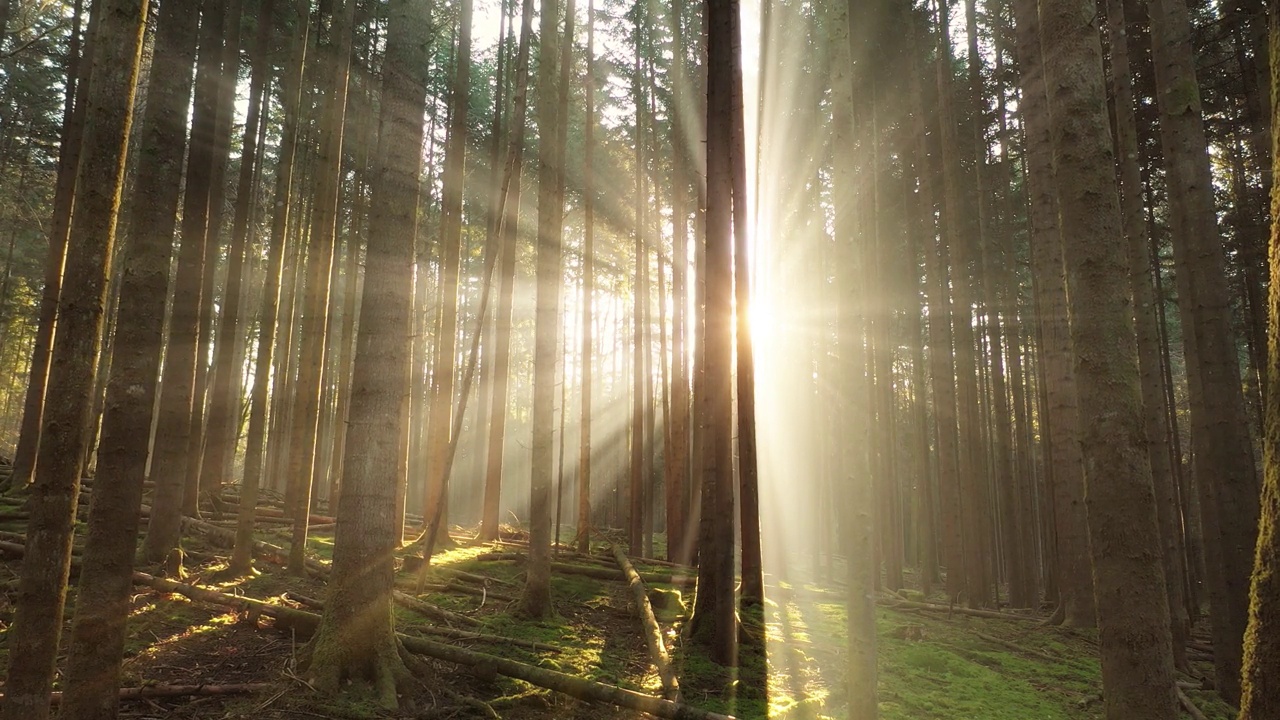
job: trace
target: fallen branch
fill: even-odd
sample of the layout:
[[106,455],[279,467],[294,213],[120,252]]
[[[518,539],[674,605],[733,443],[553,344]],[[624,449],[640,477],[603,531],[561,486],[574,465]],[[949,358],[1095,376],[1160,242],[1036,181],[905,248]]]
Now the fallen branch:
[[1001,646],[1018,653],[1026,654],[1043,659],[1049,662],[1058,662],[1061,660],[1047,653],[1036,649],[1023,647],[1011,641],[981,632],[972,631],[975,636],[985,641]]
[[[194,696],[212,696],[250,694],[272,690],[275,686],[264,683],[217,685],[206,684],[194,685],[158,685],[133,688],[119,688],[118,695],[120,700],[185,697]],[[51,692],[49,702],[53,705],[60,704],[63,692]]]
[[[500,645],[521,647],[537,651],[559,654],[563,652],[561,648],[544,643],[516,638],[464,631],[444,627],[430,626],[413,628],[422,633],[441,637]],[[319,610],[323,610],[323,603],[318,600],[289,592],[287,598],[307,607]]]
[[619,567],[627,579],[637,614],[641,621],[649,654],[661,680],[663,688],[663,696],[670,700],[678,700],[680,691],[677,678],[671,666],[670,659],[643,583],[640,576],[619,545],[613,547],[613,553]]
[[912,601],[905,601],[886,599],[878,599],[877,604],[888,607],[921,610],[1003,620],[1039,622],[1038,618],[1010,613],[989,610],[985,610]]
[[[731,716],[715,713],[625,689],[575,677],[552,670],[427,639],[397,633],[397,637],[410,652],[469,667],[477,667],[588,701],[600,702],[643,712],[672,720],[732,720]],[[209,603],[263,614],[296,628],[303,634],[314,632],[320,621],[319,615],[243,597],[232,596],[134,572],[134,582]]]
[[1180,687],[1175,687],[1178,699],[1181,705],[1194,720],[1207,720],[1207,717],[1198,708],[1193,702],[1183,691]]
[[[626,576],[619,570],[601,567],[589,567],[567,563],[551,562],[551,569],[557,572],[584,576],[599,579],[626,582]],[[696,576],[691,574],[687,575],[652,573],[639,573],[644,582],[652,584],[692,585],[696,584]],[[476,558],[483,561],[500,561],[526,562],[528,557],[520,553],[485,553]]]
[[[691,572],[697,572],[694,567],[671,561],[637,556],[629,558],[635,563],[665,567]],[[570,545],[559,545],[552,549],[558,549],[557,556],[575,559],[591,560],[608,563],[608,559],[602,556],[582,553],[572,549]],[[526,542],[498,540],[492,542],[496,545],[506,545],[527,550],[529,546]]]
[[[400,605],[434,619],[444,622],[478,627],[479,622],[473,618],[448,611],[398,591],[394,591],[394,599]],[[198,520],[183,517],[183,529],[202,532],[211,539],[234,542],[234,533]],[[254,554],[277,565],[288,566],[288,553],[279,546],[255,540],[253,544]],[[309,557],[305,559],[304,566],[308,573],[319,580],[328,581],[330,567],[318,560]]]

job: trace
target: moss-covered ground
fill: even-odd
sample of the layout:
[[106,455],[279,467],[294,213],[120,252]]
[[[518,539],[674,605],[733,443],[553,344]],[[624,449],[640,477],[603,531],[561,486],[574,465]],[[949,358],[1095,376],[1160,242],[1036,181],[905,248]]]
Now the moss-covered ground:
[[[311,692],[297,669],[305,640],[261,617],[248,617],[139,586],[134,597],[125,667],[127,685],[268,683],[272,689],[247,696],[159,699],[127,703],[124,716],[200,719],[467,717],[601,719],[639,717],[632,712],[589,704],[518,681],[477,673],[445,662],[428,661],[416,669],[421,685],[397,713],[386,712],[357,690],[336,698]],[[883,607],[877,613],[880,712],[884,720],[1065,720],[1103,717],[1095,637],[1089,632],[1046,628],[1033,621],[988,619]],[[693,591],[673,586],[650,587],[656,613],[678,668],[684,703],[745,718],[842,718],[846,699],[842,674],[845,638],[844,592],[819,584],[787,582],[772,576],[762,619],[745,618],[739,670],[729,671],[711,662],[686,636]],[[533,650],[507,643],[449,640],[471,649],[650,694],[661,691],[623,583],[561,572],[553,575],[554,616],[540,621],[523,620],[517,610],[524,569],[520,561],[488,559],[486,553],[519,551],[519,547],[471,544],[459,535],[459,546],[437,554],[432,566],[488,577],[487,584],[467,583],[473,592],[433,591],[420,598],[477,620],[478,626],[458,629],[542,643],[560,651]],[[225,578],[227,549],[188,539],[188,582],[296,607],[324,597],[324,584],[313,578],[294,578],[265,562],[252,577]],[[0,629],[12,622],[19,560],[3,555],[0,564]],[[397,628],[407,635],[426,634],[434,622],[411,610],[396,607]],[[1213,720],[1233,717],[1212,692],[1188,690],[1201,709]],[[22,533],[21,507],[0,499],[0,530]],[[557,561],[584,568],[609,567],[610,556],[604,544],[594,547],[595,561],[564,554]],[[332,551],[331,529],[312,535],[308,549],[315,558],[328,561]],[[288,544],[279,526],[264,528],[258,536],[271,543]],[[415,575],[401,570],[400,588],[412,594]],[[642,573],[666,573],[670,568],[636,562]],[[0,631],[0,663],[8,664],[6,635]],[[445,571],[430,578],[434,584],[450,582]],[[74,605],[74,586],[68,601],[68,618]]]

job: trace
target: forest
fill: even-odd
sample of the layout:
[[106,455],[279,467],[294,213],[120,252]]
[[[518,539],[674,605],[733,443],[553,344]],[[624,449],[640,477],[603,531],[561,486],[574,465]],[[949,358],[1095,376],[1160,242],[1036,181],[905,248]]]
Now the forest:
[[1004,720],[1280,720],[1280,282],[1279,164],[1280,0],[0,0],[0,720],[416,718]]

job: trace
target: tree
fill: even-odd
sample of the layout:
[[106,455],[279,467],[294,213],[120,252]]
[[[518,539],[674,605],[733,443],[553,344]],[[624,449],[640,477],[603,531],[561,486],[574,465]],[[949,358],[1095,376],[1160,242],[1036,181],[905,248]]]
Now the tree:
[[734,54],[739,48],[733,43],[735,18],[739,10],[737,0],[707,0],[704,20],[707,28],[706,170],[705,313],[704,389],[699,406],[699,426],[706,432],[701,441],[702,503],[702,529],[693,637],[709,649],[711,660],[725,666],[737,665],[737,626],[734,579],[733,523],[724,520],[735,516],[732,453],[732,390],[733,202],[731,134]]
[[460,299],[459,280],[464,172],[468,141],[468,115],[470,96],[472,0],[461,0],[454,77],[450,97],[450,122],[446,144],[440,228],[440,280],[441,304],[435,364],[433,366],[429,424],[430,428],[424,513],[428,521],[440,515],[438,535],[432,542],[447,544],[447,480],[451,469],[447,466],[453,421],[455,388],[457,324]]
[[[579,552],[590,552],[591,512],[592,424],[594,379],[593,308],[595,289],[595,197],[594,146],[595,118],[594,0],[588,0],[587,27],[584,148],[584,178],[583,201],[584,206],[583,275],[582,358],[580,436],[578,479],[578,513],[575,543]],[[670,515],[667,523],[670,543]]]
[[1090,19],[1095,4],[1089,0],[1043,0],[1040,9],[1045,81],[1050,93],[1051,129],[1071,316],[1071,330],[1081,417],[1090,419],[1082,424],[1081,447],[1085,461],[1086,505],[1095,588],[1106,713],[1110,720],[1145,718],[1171,720],[1177,717],[1169,620],[1150,466],[1147,457],[1132,303],[1127,285],[1128,260],[1116,238],[1123,236],[1099,36]]
[[219,89],[223,73],[222,54],[228,0],[206,0],[202,6],[198,58],[182,211],[181,237],[163,368],[158,421],[150,475],[158,482],[142,555],[150,562],[162,561],[179,540],[182,513],[197,507],[195,498],[186,498],[185,480],[188,474],[190,439],[193,429],[196,366],[199,362],[198,349],[200,295],[204,270],[205,246],[209,234],[210,194],[214,178],[216,121],[219,113]]
[[273,0],[264,0],[257,22],[257,36],[250,55],[251,73],[247,115],[244,128],[231,241],[228,250],[227,277],[222,297],[211,388],[199,488],[216,491],[223,485],[233,453],[239,422],[243,394],[239,378],[241,363],[237,362],[238,339],[245,334],[241,321],[241,296],[245,281],[250,219],[259,152],[257,138],[262,121],[261,104],[268,73],[267,56],[272,33]]
[[399,470],[401,399],[408,391],[408,354],[412,297],[412,269],[420,162],[426,93],[428,4],[425,0],[392,0],[388,8],[388,28],[381,108],[381,130],[376,154],[366,271],[353,372],[352,393],[332,569],[324,615],[308,650],[306,673],[318,690],[336,693],[347,680],[371,683],[382,706],[396,706],[398,690],[403,690],[411,678],[401,656],[405,653],[394,633],[392,602],[394,571],[393,551],[399,544],[393,519]]
[[[1248,623],[1244,637],[1241,679],[1240,720],[1269,720],[1280,716],[1280,694],[1275,691],[1280,685],[1280,285],[1273,281],[1269,290],[1269,340],[1266,371],[1268,379],[1265,385],[1265,434],[1262,440],[1264,455],[1264,470],[1257,544],[1253,570]],[[1268,3],[1270,28],[1270,53],[1272,58],[1280,58],[1280,2],[1272,0]],[[1280,123],[1280,75],[1273,74],[1271,92],[1271,123],[1274,128]],[[1280,255],[1280,224],[1273,218],[1270,237],[1270,255],[1273,268]],[[1280,146],[1273,145],[1273,167],[1280,168]],[[1273,185],[1271,192],[1273,204],[1280,196],[1280,188]]]
[[1205,537],[1216,681],[1224,696],[1233,702],[1240,694],[1241,641],[1248,616],[1247,591],[1258,520],[1258,487],[1248,420],[1245,411],[1222,240],[1219,234],[1207,140],[1190,35],[1191,24],[1185,0],[1154,0],[1149,4],[1157,100],[1160,108],[1160,136],[1165,160],[1184,341],[1197,361],[1188,367],[1193,429],[1194,457]]
[[[307,0],[295,0],[296,15],[291,43],[292,58],[281,88],[285,114],[275,181],[275,210],[273,214],[262,309],[255,361],[256,374],[251,394],[246,447],[235,545],[229,567],[236,572],[246,572],[252,565],[256,502],[261,481],[270,389],[266,376],[272,367],[276,344],[276,328],[281,299],[281,283],[290,217],[294,214],[293,191],[299,135],[299,115],[309,27]],[[276,386],[276,392],[283,395],[282,387]]]
[[65,718],[115,718],[136,544],[162,344],[163,323],[186,140],[186,113],[192,89],[192,70],[195,60],[198,15],[171,1],[160,6],[154,64],[174,71],[150,73],[140,156],[147,166],[134,190],[136,200],[133,230],[121,255],[124,268],[106,395],[102,440],[98,454],[97,483],[92,497],[83,569],[80,574],[66,673],[66,688],[59,712]]
[[1022,115],[1026,127],[1031,247],[1038,303],[1048,431],[1047,456],[1052,459],[1050,480],[1056,547],[1058,609],[1054,617],[1069,627],[1093,627],[1096,623],[1084,503],[1083,468],[1079,447],[1076,381],[1071,360],[1071,342],[1058,215],[1046,78],[1040,45],[1043,35],[1035,0],[1014,0],[1017,46],[1022,92]]
[[556,94],[559,33],[557,27],[560,8],[558,0],[543,0],[540,18],[537,125],[539,134],[538,242],[537,249],[534,372],[534,395],[531,419],[533,430],[531,470],[530,543],[528,571],[521,607],[529,617],[540,618],[550,613],[551,490],[552,486],[555,370],[560,325],[559,304],[562,269],[561,255],[563,198],[556,190],[564,165],[564,153],[556,138],[556,128],[563,120],[554,101]]
[[288,463],[289,481],[293,488],[290,512],[293,523],[289,562],[290,573],[305,574],[305,547],[311,507],[320,411],[319,403],[329,340],[328,329],[332,269],[337,239],[337,223],[349,74],[351,62],[355,0],[342,0],[334,4],[327,45],[319,67],[322,73],[323,114],[318,124],[320,137],[316,155],[305,292],[302,296],[303,316],[300,334],[300,357],[293,411]]
[[487,450],[488,454],[482,515],[481,539],[497,539],[509,403],[508,391],[510,366],[512,318],[514,299],[521,182],[532,28],[533,0],[522,0],[521,29],[516,61],[514,98],[502,187],[497,210],[498,236],[498,267],[500,274],[499,299],[495,321],[495,342],[493,363],[485,363],[485,372],[492,372],[491,423]]
[[103,311],[110,268],[147,7],[143,0],[108,0],[98,4],[92,60],[96,70],[85,100],[94,111],[86,114],[82,151],[77,176],[77,198],[72,220],[65,277],[67,286],[59,301],[59,328],[53,350],[44,414],[45,442],[41,442],[36,479],[31,489],[30,516],[15,621],[8,638],[11,655],[2,709],[5,720],[42,720],[49,716],[49,693],[53,680],[71,557],[72,536],[90,413],[90,392],[94,384],[96,358],[100,348]]
[[1158,320],[1155,309],[1155,290],[1151,275],[1150,244],[1145,215],[1138,158],[1136,121],[1133,108],[1133,91],[1124,5],[1120,0],[1110,0],[1107,7],[1112,65],[1112,84],[1115,97],[1115,126],[1124,232],[1128,242],[1131,291],[1133,295],[1144,412],[1144,424],[1161,536],[1161,554],[1165,575],[1175,662],[1181,669],[1186,667],[1185,644],[1189,626],[1183,587],[1181,531],[1174,480],[1169,460],[1165,419],[1166,409],[1161,376]]

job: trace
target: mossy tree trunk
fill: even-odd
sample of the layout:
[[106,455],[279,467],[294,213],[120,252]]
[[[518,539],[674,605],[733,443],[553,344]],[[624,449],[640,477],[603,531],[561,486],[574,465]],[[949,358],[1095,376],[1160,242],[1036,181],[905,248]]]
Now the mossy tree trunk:
[[7,638],[10,662],[0,714],[7,720],[42,720],[49,715],[49,695],[53,681],[71,557],[71,546],[95,375],[107,289],[146,14],[146,3],[141,0],[109,0],[98,3],[92,63],[96,70],[86,95],[86,119],[76,185],[78,191],[71,221],[64,287],[58,309],[58,324],[43,414],[44,431],[29,503],[30,515],[14,624]]
[[[1267,359],[1264,405],[1266,430],[1263,440],[1265,474],[1262,487],[1260,520],[1252,580],[1251,601],[1244,645],[1241,685],[1240,720],[1272,720],[1280,717],[1280,285],[1273,282],[1269,291],[1269,347]],[[1270,15],[1270,57],[1274,59],[1271,71],[1271,106],[1272,128],[1280,122],[1280,61],[1280,12],[1280,1],[1272,0],[1268,3]],[[1271,277],[1280,277],[1280,225],[1273,221],[1269,251]],[[1280,215],[1280,187],[1272,185],[1272,217]],[[1273,167],[1280,168],[1280,144],[1272,139]]]
[[393,626],[394,550],[399,544],[394,517],[399,470],[402,398],[408,391],[413,249],[416,228],[420,155],[426,94],[428,4],[427,0],[393,0],[388,7],[388,29],[381,107],[381,132],[374,161],[370,231],[353,375],[351,401],[332,567],[324,615],[309,648],[305,672],[319,691],[336,692],[348,681],[371,683],[379,703],[394,708],[398,693],[410,679]]
[[115,720],[138,528],[163,337],[162,331],[187,136],[187,110],[191,94],[199,15],[175,3],[161,6],[153,65],[170,71],[150,73],[139,160],[146,164],[135,188],[134,227],[122,253],[123,274],[98,459],[99,482],[92,497],[86,547],[78,587],[60,715],[69,720]]

